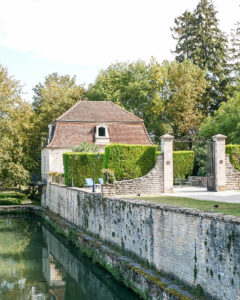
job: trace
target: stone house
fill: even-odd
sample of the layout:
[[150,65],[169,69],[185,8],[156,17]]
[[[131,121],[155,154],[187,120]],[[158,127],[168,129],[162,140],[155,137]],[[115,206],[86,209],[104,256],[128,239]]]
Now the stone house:
[[110,101],[80,101],[50,124],[48,133],[47,142],[41,153],[41,171],[42,179],[47,179],[47,175],[49,171],[63,173],[63,165],[62,154],[65,152],[71,152],[73,147],[85,141],[99,146],[100,150],[103,151],[106,145],[110,143],[133,144],[152,145],[152,143],[144,125],[143,120],[115,104]]

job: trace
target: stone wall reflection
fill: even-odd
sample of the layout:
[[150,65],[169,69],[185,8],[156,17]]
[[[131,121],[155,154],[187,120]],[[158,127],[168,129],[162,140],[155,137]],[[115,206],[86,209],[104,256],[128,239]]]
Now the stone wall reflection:
[[128,290],[122,287],[112,279],[111,275],[107,273],[100,268],[90,262],[84,257],[77,258],[71,253],[67,247],[63,244],[43,226],[42,229],[43,233],[43,237],[48,248],[43,249],[42,256],[43,273],[49,285],[50,290],[57,300],[64,299],[64,294],[69,296],[73,299],[75,299],[73,294],[74,292],[72,288],[72,279],[74,280],[79,289],[78,294],[82,296],[81,299],[110,300],[123,300],[130,299],[128,300],[138,299],[137,296],[130,294]]

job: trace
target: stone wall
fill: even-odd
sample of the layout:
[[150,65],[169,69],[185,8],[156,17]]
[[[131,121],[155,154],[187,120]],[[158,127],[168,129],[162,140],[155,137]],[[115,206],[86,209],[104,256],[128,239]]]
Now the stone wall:
[[103,197],[115,196],[115,195],[138,194],[146,194],[163,193],[164,189],[163,188],[163,156],[161,155],[157,157],[157,161],[154,167],[145,175],[141,177],[134,179],[119,181],[114,184],[110,184],[102,185],[102,193]]
[[192,286],[200,284],[204,290],[214,298],[227,300],[240,299],[240,218],[202,212],[197,210],[169,207],[159,204],[136,200],[110,199],[101,199],[101,196],[83,192],[79,189],[49,184],[47,188],[43,202],[50,209],[81,229],[117,246],[123,250],[131,252],[157,269],[171,275],[180,280]]
[[203,176],[188,176],[188,183],[189,181],[191,185],[194,186],[198,186],[207,187],[207,182],[208,178]]
[[226,155],[226,189],[229,190],[240,190],[240,172],[233,167],[230,161],[229,156],[230,155]]

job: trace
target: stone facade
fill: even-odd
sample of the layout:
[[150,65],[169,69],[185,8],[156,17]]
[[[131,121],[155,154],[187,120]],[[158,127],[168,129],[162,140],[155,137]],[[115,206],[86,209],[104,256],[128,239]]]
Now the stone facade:
[[102,240],[111,243],[128,252],[132,253],[148,263],[159,271],[169,274],[191,286],[201,285],[204,290],[214,298],[227,300],[240,299],[240,254],[239,250],[240,244],[240,218],[220,214],[206,213],[198,210],[170,207],[159,204],[137,200],[111,199],[101,199],[101,196],[83,192],[80,189],[48,184],[42,203],[49,209],[84,231],[97,236]]
[[119,181],[114,184],[108,184],[102,185],[102,193],[103,197],[115,196],[115,195],[138,194],[146,194],[161,193],[164,191],[163,186],[163,156],[161,155],[157,157],[157,161],[154,167],[145,175],[141,177],[134,179]]
[[233,167],[230,161],[229,156],[230,155],[226,155],[226,189],[229,190],[240,190],[240,172]]
[[41,152],[41,176],[42,180],[47,180],[48,176],[48,173],[51,172],[64,173],[63,162],[63,158],[62,154],[66,152],[70,152],[72,151],[71,148],[58,148],[54,149],[48,148],[44,148]]

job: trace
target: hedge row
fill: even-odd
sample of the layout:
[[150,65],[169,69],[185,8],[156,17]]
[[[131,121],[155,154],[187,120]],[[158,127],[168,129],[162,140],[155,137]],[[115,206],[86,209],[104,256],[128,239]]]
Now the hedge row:
[[174,179],[177,178],[185,178],[188,176],[192,175],[193,170],[194,166],[194,151],[173,151],[173,173]]
[[98,159],[98,155],[97,154],[89,153],[84,153],[70,152],[68,153],[64,153],[63,155],[64,173],[65,183],[67,186],[71,186],[72,180],[73,179],[74,186],[79,187],[84,187],[85,183],[85,178],[93,178],[93,165],[95,162],[95,179],[97,183],[97,178],[101,178],[102,176],[101,172],[100,171],[103,167],[104,155],[100,153],[100,159]]
[[[173,151],[173,175],[174,179],[179,178],[185,178],[188,176],[192,175],[193,170],[194,166],[194,151]],[[158,155],[162,154],[161,153],[159,150],[155,153]]]
[[229,154],[229,157],[230,161],[234,168],[240,171],[240,145],[226,145],[226,154]]
[[105,148],[105,152],[104,167],[112,169],[115,171],[115,178],[119,181],[127,179],[131,179],[140,177],[148,173],[155,164],[156,160],[156,146],[131,145],[115,144],[111,144]]

